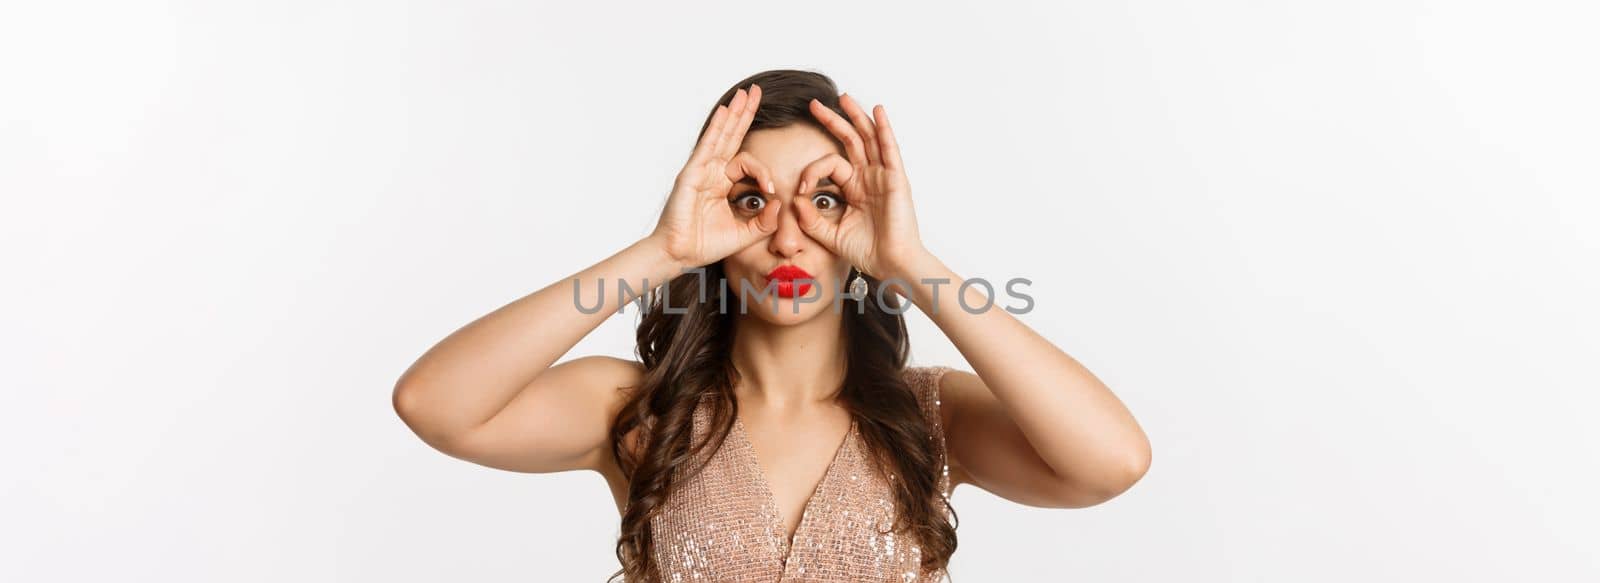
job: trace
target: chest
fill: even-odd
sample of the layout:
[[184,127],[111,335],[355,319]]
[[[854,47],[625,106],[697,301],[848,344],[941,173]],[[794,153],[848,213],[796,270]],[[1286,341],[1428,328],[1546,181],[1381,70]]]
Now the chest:
[[[805,480],[774,486],[785,474],[763,472],[761,456],[742,422],[736,418],[728,435],[698,473],[691,474],[685,466],[675,470],[676,487],[652,523],[655,557],[667,580],[747,580],[766,581],[851,580],[860,581],[919,580],[921,550],[906,533],[890,532],[897,514],[889,483],[871,462],[854,421],[827,460],[811,485]],[[804,476],[807,453],[819,451],[816,447],[791,450],[800,453],[795,474]],[[703,412],[696,412],[696,435],[703,435],[710,420]],[[810,455],[813,466],[821,457]]]
[[757,487],[752,488],[760,500],[773,506],[779,533],[787,543],[793,539],[821,491],[831,489],[836,471],[849,471],[846,455],[858,453],[849,451],[860,438],[855,421],[846,415],[831,427],[824,425],[805,430],[777,429],[756,430],[740,415],[735,419],[730,437],[729,454],[719,461],[735,464],[746,464]]

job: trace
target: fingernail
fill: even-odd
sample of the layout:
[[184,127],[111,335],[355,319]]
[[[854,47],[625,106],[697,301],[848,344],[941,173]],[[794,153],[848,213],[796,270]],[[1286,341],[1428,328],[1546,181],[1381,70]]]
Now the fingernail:
[[766,188],[767,192],[771,194],[775,194],[775,189],[772,182],[770,180],[766,182]]

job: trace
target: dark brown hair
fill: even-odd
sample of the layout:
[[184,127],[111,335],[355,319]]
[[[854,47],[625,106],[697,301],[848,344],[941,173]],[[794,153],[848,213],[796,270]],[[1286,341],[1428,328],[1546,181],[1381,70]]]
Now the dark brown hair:
[[[698,271],[679,275],[647,297],[636,335],[638,356],[644,367],[643,377],[614,420],[611,432],[613,453],[629,483],[616,554],[623,567],[611,576],[631,581],[657,581],[650,523],[673,489],[673,469],[684,466],[689,476],[703,468],[688,463],[719,446],[732,427],[737,405],[733,391],[739,377],[729,358],[736,330],[733,313],[717,300],[727,281],[721,260]],[[839,399],[854,418],[876,468],[906,478],[889,481],[898,511],[894,528],[920,541],[924,570],[944,569],[956,546],[956,521],[947,520],[941,511],[954,512],[937,489],[944,459],[929,436],[931,429],[903,375],[910,346],[899,296],[884,293],[885,311],[876,300],[881,282],[863,274],[870,287],[865,301],[844,300],[839,306],[848,363]],[[763,96],[749,131],[809,123],[831,137],[808,109],[812,97],[844,117],[835,83],[820,73],[798,70],[770,70],[748,77],[727,90],[717,103],[728,106],[738,89],[760,84]],[[692,444],[692,413],[703,396],[710,394],[711,428],[706,440]],[[634,448],[623,440],[634,430],[639,429]],[[699,135],[708,127],[712,116],[708,114]]]

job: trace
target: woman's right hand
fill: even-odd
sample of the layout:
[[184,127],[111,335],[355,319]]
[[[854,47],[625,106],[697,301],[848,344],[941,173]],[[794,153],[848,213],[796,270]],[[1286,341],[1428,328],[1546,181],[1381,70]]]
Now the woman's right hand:
[[[658,223],[651,235],[679,270],[707,265],[724,258],[773,233],[777,229],[779,204],[769,170],[747,153],[738,151],[758,107],[761,93],[759,86],[753,84],[748,92],[739,88],[728,106],[718,105],[705,132],[700,138],[686,165],[678,175]],[[769,198],[761,213],[749,219],[736,215],[728,196],[734,184],[747,177],[752,177]]]

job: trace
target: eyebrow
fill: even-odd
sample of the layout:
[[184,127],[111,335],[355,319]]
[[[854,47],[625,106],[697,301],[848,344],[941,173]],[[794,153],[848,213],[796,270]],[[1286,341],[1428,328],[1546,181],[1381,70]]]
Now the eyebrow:
[[[744,176],[734,184],[741,185],[746,185],[759,188],[760,186],[754,177],[748,176]],[[818,188],[822,187],[837,186],[830,178],[825,176],[818,179],[814,186]]]

